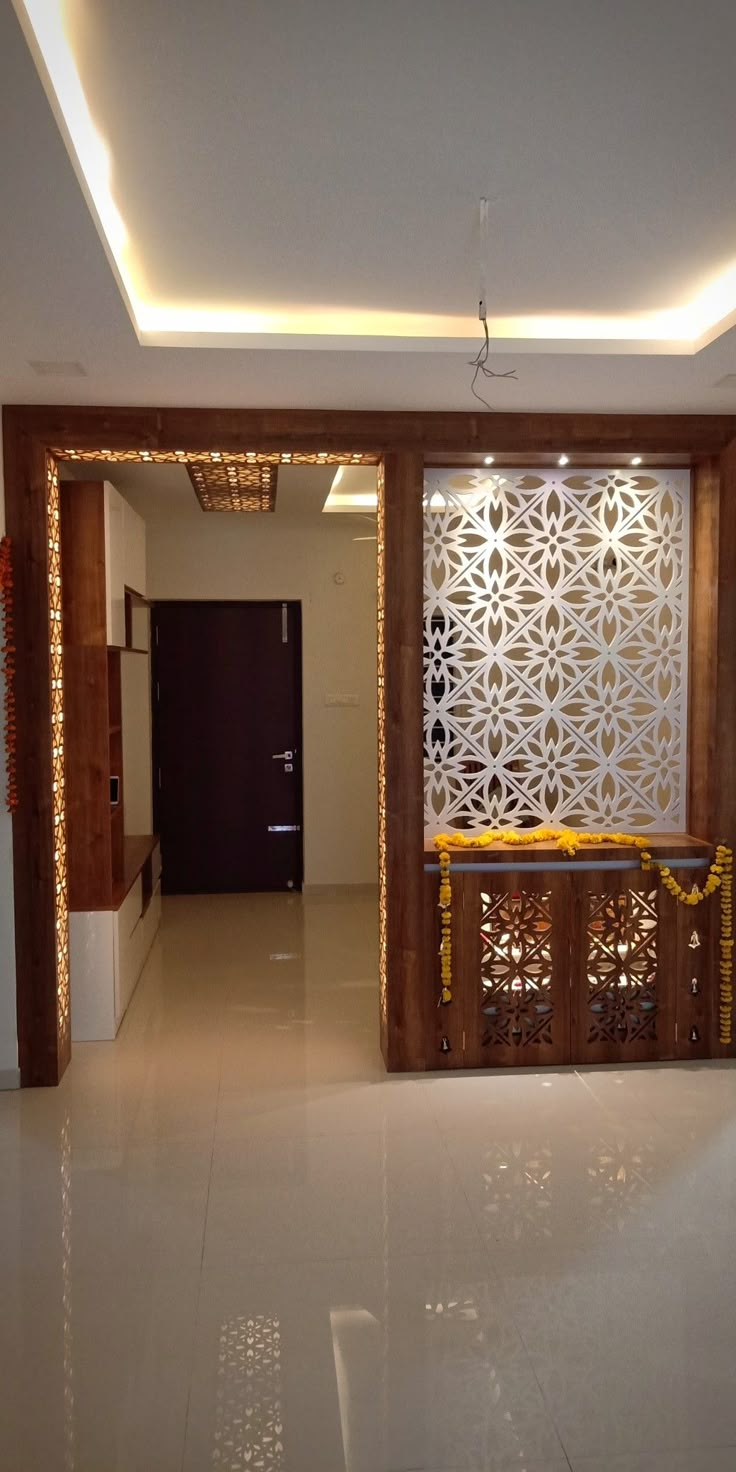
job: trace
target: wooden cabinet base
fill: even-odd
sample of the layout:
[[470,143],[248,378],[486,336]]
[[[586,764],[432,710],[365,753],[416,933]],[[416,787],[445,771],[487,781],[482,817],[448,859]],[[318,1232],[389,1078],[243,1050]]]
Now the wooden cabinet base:
[[[531,849],[458,853],[452,867],[452,1002],[440,1006],[438,873],[424,872],[425,944],[428,959],[425,1000],[425,1070],[502,1067],[613,1064],[674,1060],[693,1061],[736,1053],[736,1048],[723,1048],[718,1041],[718,953],[719,903],[717,895],[694,908],[676,903],[652,872],[641,872],[634,854],[629,868],[613,868],[623,851],[595,849],[593,862],[565,863],[562,856]],[[685,889],[703,882],[713,850],[695,839],[652,839],[650,846],[683,863],[692,858],[694,868],[678,867],[676,876]]]

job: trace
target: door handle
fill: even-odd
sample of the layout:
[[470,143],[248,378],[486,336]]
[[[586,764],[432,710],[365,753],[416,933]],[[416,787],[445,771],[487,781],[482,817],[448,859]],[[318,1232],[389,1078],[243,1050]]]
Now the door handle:
[[272,754],[272,759],[276,760],[293,761],[293,751],[288,750],[281,753]]

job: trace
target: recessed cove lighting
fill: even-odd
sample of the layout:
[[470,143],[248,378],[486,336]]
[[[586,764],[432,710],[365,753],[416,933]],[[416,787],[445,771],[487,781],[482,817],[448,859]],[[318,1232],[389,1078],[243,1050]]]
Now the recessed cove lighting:
[[558,460],[558,464],[561,468],[569,464],[569,457],[565,454],[561,454]]
[[487,466],[493,465],[495,456],[491,455],[484,456],[484,464]]
[[640,455],[632,456],[630,463],[634,467],[638,466],[642,464],[642,458]]

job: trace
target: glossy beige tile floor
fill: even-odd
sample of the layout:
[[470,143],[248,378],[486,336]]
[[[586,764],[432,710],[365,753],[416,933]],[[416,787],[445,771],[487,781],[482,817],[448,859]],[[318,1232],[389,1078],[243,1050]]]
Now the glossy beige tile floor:
[[169,900],[161,933],[116,1045],[81,1045],[59,1090],[0,1096],[0,1467],[3,1472],[409,1472],[736,1472],[736,1070],[721,1066],[385,1079],[378,1052],[375,899],[347,894],[330,898],[269,897]]

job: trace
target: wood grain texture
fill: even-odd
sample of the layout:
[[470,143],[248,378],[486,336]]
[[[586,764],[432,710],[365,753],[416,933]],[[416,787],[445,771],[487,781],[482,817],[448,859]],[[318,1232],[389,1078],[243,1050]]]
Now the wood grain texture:
[[[616,873],[600,870],[571,876],[571,1002],[572,1006],[571,1061],[577,1064],[618,1064],[671,1059],[675,1057],[676,977],[676,922],[675,903],[653,875],[645,873]],[[590,954],[592,939],[591,926],[596,923],[593,908],[601,896],[610,897],[610,904],[617,905],[619,895],[625,894],[630,905],[632,895],[656,892],[656,961],[652,979],[656,1013],[651,1036],[629,1037],[612,1027],[610,1039],[596,1038],[593,1029],[600,1030],[591,1011],[589,975],[595,975]],[[631,946],[640,940],[632,928],[625,932]],[[621,965],[628,970],[628,963],[624,957]],[[615,981],[609,991],[614,994]]]
[[462,452],[526,453],[659,454],[718,454],[736,435],[736,415],[495,413],[473,412],[156,408],[8,405],[4,411],[10,428],[55,448],[130,450],[147,449],[281,450],[370,452],[409,451],[431,454]]
[[387,1004],[386,1063],[389,1070],[412,1071],[425,1068],[426,979],[423,966],[423,842],[423,461],[420,453],[389,453],[384,461],[385,695],[387,928]]
[[67,854],[70,910],[81,911],[109,908],[112,886],[109,741],[107,687],[107,651],[103,648],[65,644],[65,730],[67,817]]
[[[560,863],[564,862],[583,863],[599,860],[630,860],[635,866],[639,866],[639,851],[634,847],[602,843],[580,848],[571,861],[553,840],[522,846],[511,845],[498,841],[482,849],[450,849],[453,864],[517,864],[522,868],[525,864],[543,862]],[[687,835],[652,835],[647,835],[647,845],[653,856],[665,854],[672,858],[702,858],[711,856],[711,845],[704,840]],[[424,842],[424,862],[436,864],[438,860],[434,843],[430,840]]]
[[697,464],[692,475],[692,522],[689,639],[688,753],[688,827],[691,832],[705,837],[714,834],[716,825],[716,732],[719,565],[720,465],[718,457],[709,457]]
[[105,559],[104,489],[102,482],[61,481],[62,594],[64,641],[64,673],[68,883],[70,910],[84,911],[109,907],[112,885],[111,836],[109,785],[109,734]]
[[120,879],[113,885],[112,900],[112,908],[116,910],[120,908],[138,876],[149,866],[149,873],[144,882],[144,887],[150,896],[152,884],[149,861],[159,841],[158,835],[126,835],[123,844],[123,859]]
[[[720,502],[719,525],[717,684],[714,762],[716,791],[714,821],[714,838],[736,848],[736,442],[731,442],[720,458]],[[726,1047],[718,1043],[715,1052],[717,1056],[736,1056],[736,1013],[731,1023],[734,1042]]]
[[717,787],[716,836],[732,846],[736,845],[736,444],[732,444],[721,457],[720,472],[720,500],[718,554],[718,629],[716,734],[714,759]]
[[63,620],[65,645],[81,645],[105,648],[107,641],[105,559],[104,488],[102,482],[62,481],[60,494],[63,567]]
[[25,434],[4,433],[4,465],[7,531],[13,542],[16,651],[17,758],[19,805],[13,817],[13,847],[17,996],[18,1053],[22,1087],[57,1084],[68,1061],[59,1039],[56,985],[56,947],[54,889],[49,622],[46,456],[42,445]]
[[[496,876],[485,873],[461,875],[463,900],[460,984],[465,1043],[464,1064],[468,1068],[551,1066],[570,1061],[570,1038],[569,875],[529,873],[521,870]],[[517,906],[526,919],[520,926],[521,949],[534,954],[530,969],[525,975],[523,953],[520,959],[518,977],[524,988],[516,994],[505,988],[503,995],[483,987],[483,926],[488,933],[487,982],[492,980],[489,966],[504,965],[504,958],[495,948],[505,929],[505,921]],[[532,1040],[540,1015],[536,1004],[550,1005],[549,1028]],[[512,1038],[510,1017],[518,994],[521,1014],[519,1039]],[[492,921],[484,920],[486,894],[492,903],[508,906]],[[545,971],[548,983],[536,990],[530,983],[533,974],[538,978]],[[542,935],[539,929],[542,914],[550,919]],[[495,1005],[499,1010],[495,1017],[483,1008]],[[514,966],[506,957],[510,977]]]

